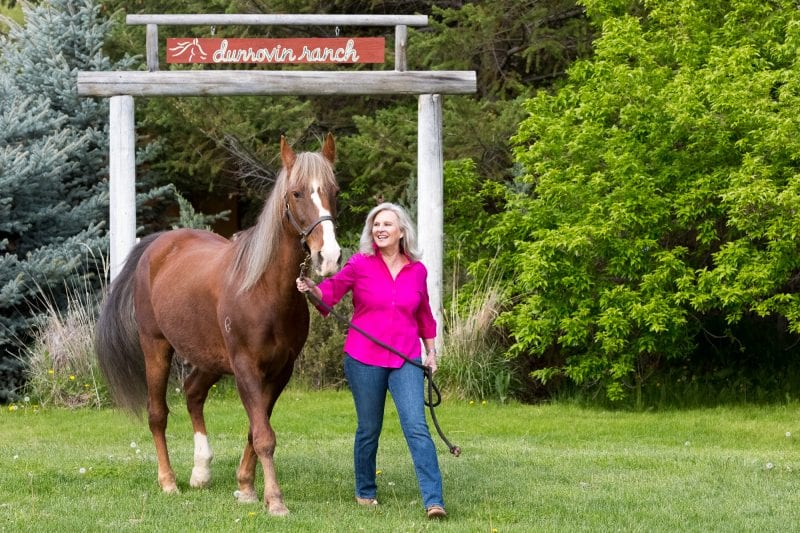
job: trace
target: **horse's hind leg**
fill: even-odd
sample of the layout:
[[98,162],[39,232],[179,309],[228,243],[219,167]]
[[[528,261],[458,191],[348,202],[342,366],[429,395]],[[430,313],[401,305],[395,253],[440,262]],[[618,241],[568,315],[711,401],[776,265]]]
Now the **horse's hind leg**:
[[165,339],[154,338],[140,333],[140,341],[142,349],[145,355],[146,377],[148,389],[148,420],[151,433],[154,441],[158,463],[158,482],[164,492],[169,493],[174,493],[178,491],[175,475],[170,463],[166,439],[166,432],[168,413],[166,394],[171,365],[172,347]]
[[218,381],[221,376],[215,373],[207,373],[195,367],[187,377],[184,383],[188,411],[191,419],[194,433],[194,464],[190,480],[190,486],[197,488],[203,488],[209,484],[211,475],[210,465],[213,458],[213,454],[208,441],[203,412],[203,408],[211,386]]

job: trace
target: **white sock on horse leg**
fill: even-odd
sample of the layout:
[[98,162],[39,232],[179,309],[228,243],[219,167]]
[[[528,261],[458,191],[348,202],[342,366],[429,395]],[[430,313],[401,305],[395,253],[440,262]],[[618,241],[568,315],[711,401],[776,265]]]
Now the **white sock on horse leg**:
[[190,480],[190,486],[197,488],[201,488],[207,486],[211,477],[210,465],[213,458],[213,454],[208,441],[207,436],[201,433],[194,433],[194,466],[192,470],[192,474]]

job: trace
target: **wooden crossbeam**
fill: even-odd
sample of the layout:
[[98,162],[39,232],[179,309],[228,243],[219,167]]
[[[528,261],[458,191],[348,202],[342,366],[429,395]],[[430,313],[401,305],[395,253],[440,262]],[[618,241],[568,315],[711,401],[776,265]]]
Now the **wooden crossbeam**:
[[77,79],[79,96],[113,96],[120,95],[143,96],[211,96],[280,95],[302,95],[431,94],[474,94],[477,89],[476,73],[472,71],[354,71],[207,71],[188,70],[184,71],[89,71],[79,72]]
[[155,24],[160,25],[193,25],[197,26],[212,25],[297,25],[320,26],[394,26],[398,25],[415,26],[426,26],[429,18],[425,15],[344,15],[310,14],[305,15],[291,14],[128,14],[126,18],[126,24],[133,25]]

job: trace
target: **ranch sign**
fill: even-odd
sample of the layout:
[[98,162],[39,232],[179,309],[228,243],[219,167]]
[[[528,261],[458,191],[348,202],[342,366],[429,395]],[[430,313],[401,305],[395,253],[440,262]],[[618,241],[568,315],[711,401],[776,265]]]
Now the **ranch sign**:
[[166,63],[198,63],[221,64],[249,63],[262,64],[312,63],[332,63],[343,64],[366,63],[384,63],[384,38],[194,38],[167,38]]

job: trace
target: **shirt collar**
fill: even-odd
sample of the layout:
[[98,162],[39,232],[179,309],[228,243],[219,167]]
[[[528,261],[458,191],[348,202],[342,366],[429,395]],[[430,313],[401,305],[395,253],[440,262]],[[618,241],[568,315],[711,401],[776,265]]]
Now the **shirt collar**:
[[[380,257],[380,252],[378,247],[373,241],[372,246],[373,252],[373,256]],[[416,262],[405,252],[402,252],[403,254],[409,262],[409,264]]]

